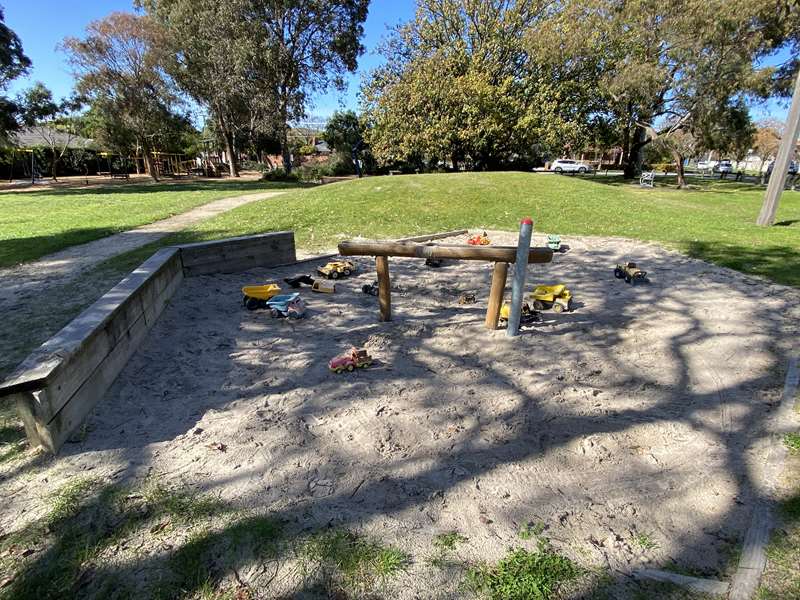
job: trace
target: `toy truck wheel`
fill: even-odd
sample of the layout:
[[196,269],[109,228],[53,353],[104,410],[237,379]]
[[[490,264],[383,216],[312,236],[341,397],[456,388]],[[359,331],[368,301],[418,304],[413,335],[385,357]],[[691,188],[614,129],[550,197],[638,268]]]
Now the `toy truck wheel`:
[[245,307],[249,310],[255,310],[260,307],[260,303],[258,299],[249,297],[246,297],[245,302]]
[[539,300],[535,300],[533,304],[534,311],[535,310],[540,311],[545,310],[545,306],[543,302]]
[[552,310],[556,313],[561,313],[565,310],[563,305],[558,302],[555,302],[552,307]]
[[351,274],[351,270],[349,269],[345,269],[344,268],[343,273],[346,276],[350,276]]
[[625,276],[625,282],[627,283],[631,283],[632,281],[631,275],[627,274]]
[[617,267],[614,271],[614,274],[616,278],[620,279],[624,277],[624,273],[621,269]]
[[354,365],[350,364],[347,367],[347,371],[352,372],[354,369]]
[[334,279],[335,280],[339,278],[339,273],[336,271],[332,271],[329,276],[330,279]]
[[276,318],[279,317],[280,313],[277,309],[273,308],[270,311],[271,316],[272,318]]

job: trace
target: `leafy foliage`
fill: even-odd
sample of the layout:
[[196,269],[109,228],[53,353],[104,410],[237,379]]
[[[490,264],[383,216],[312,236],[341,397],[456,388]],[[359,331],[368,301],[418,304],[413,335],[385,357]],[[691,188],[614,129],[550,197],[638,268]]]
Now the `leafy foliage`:
[[157,147],[160,139],[179,117],[173,111],[180,103],[174,84],[164,71],[166,45],[163,39],[163,32],[150,17],[116,12],[103,19],[90,24],[84,39],[68,38],[62,43],[78,76],[77,90],[88,99],[106,122],[112,123],[115,140],[134,139],[141,148],[151,176],[157,180],[156,171],[152,163],[151,151]]
[[[4,12],[0,6],[0,93],[7,89],[10,82],[24,74],[28,71],[31,65],[31,61],[24,53],[22,45],[18,37],[4,22]],[[15,117],[18,107],[15,103],[4,96],[0,94],[0,143],[7,142],[7,132],[17,129],[17,123]]]
[[388,65],[374,72],[363,90],[366,118],[370,127],[367,138],[380,164],[402,161],[432,166],[448,160],[455,169],[460,164],[476,168],[496,168],[520,157],[555,152],[565,147],[581,147],[586,139],[590,99],[575,72],[569,76],[547,69],[532,57],[524,35],[537,27],[546,16],[546,2],[487,3],[476,0],[421,0],[414,20],[398,29],[385,49]]

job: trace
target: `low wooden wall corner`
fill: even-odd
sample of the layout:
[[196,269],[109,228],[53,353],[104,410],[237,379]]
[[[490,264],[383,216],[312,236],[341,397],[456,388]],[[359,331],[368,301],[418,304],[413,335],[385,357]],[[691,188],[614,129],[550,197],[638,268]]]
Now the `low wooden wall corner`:
[[271,267],[296,262],[294,235],[288,231],[161,249],[29,356],[0,387],[0,396],[16,402],[30,442],[55,453],[80,426],[89,413],[103,397],[135,351],[139,348],[186,276],[238,272],[257,267]]

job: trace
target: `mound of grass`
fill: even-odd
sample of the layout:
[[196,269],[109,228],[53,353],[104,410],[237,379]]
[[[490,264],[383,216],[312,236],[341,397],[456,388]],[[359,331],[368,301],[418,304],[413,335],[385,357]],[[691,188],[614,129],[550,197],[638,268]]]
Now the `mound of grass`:
[[538,551],[532,552],[519,548],[511,550],[507,556],[494,565],[483,564],[471,568],[467,573],[467,585],[470,590],[490,600],[547,600],[554,597],[560,586],[576,578],[580,573],[578,567],[567,558],[553,551],[544,543],[540,543]]
[[[516,230],[521,216],[533,215],[537,232],[583,235],[616,236],[660,242],[694,256],[747,273],[765,276],[777,282],[800,286],[800,192],[785,192],[777,218],[779,225],[765,229],[754,224],[765,192],[761,186],[724,181],[696,180],[696,189],[680,190],[662,185],[650,190],[610,177],[583,178],[514,172],[495,172],[372,177],[291,192],[278,198],[252,203],[199,224],[161,243],[199,241],[288,229],[293,230],[299,247],[314,250],[333,248],[344,237],[391,238],[446,230],[481,227]],[[138,264],[158,246],[154,245],[129,258],[127,266]]]

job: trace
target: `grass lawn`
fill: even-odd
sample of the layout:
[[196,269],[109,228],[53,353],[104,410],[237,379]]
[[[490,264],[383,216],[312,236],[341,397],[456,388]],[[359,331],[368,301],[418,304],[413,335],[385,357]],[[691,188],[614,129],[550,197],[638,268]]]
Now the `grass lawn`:
[[176,215],[217,199],[287,186],[263,182],[225,181],[215,182],[169,183],[101,187],[90,189],[57,189],[38,192],[0,193],[0,268],[32,260],[67,247],[87,242]]
[[[204,240],[287,229],[295,230],[297,245],[307,249],[333,248],[340,239],[356,236],[384,238],[462,228],[482,227],[515,230],[521,216],[532,215],[538,231],[563,234],[617,236],[660,242],[698,258],[789,285],[800,286],[800,192],[785,192],[775,227],[764,228],[754,225],[765,189],[751,185],[719,180],[692,180],[697,189],[679,190],[659,183],[655,189],[644,189],[613,177],[584,178],[527,173],[505,172],[378,177],[295,191],[278,198],[253,203],[204,222],[160,242],[158,246],[172,243]],[[133,267],[155,249],[155,245],[111,261],[122,268]]]

